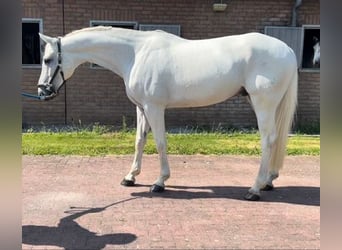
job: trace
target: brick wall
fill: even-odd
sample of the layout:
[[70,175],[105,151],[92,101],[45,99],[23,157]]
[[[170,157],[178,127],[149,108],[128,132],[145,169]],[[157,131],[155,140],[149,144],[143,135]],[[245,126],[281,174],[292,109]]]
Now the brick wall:
[[[217,13],[212,11],[212,4],[216,1],[202,0],[173,1],[159,0],[148,0],[144,1],[128,0],[109,1],[65,0],[65,29],[66,33],[89,26],[89,20],[133,21],[146,24],[181,24],[181,36],[190,39],[197,39],[244,33],[254,31],[263,32],[265,25],[289,25],[291,21],[291,11],[295,1],[287,0],[270,1],[244,0],[227,0],[228,6],[225,12]],[[71,79],[67,82],[66,91],[63,87],[58,97],[48,102],[41,103],[33,100],[23,99],[23,124],[64,124],[65,120],[68,124],[81,122],[83,124],[98,122],[105,124],[121,125],[124,116],[129,126],[135,122],[135,107],[126,96],[122,79],[106,69],[91,69],[87,63],[77,69]],[[167,127],[187,126],[216,126],[220,124],[225,126],[256,127],[256,121],[254,113],[245,97],[235,97],[224,102],[208,107],[185,109],[171,109],[166,112]],[[62,35],[62,0],[22,0],[24,18],[42,18],[44,33],[51,36]],[[299,105],[297,113],[297,121],[306,122],[319,121],[319,88],[320,82],[319,73],[302,72],[300,76],[299,91]],[[298,12],[298,24],[319,24],[319,0],[305,0]],[[40,68],[30,69],[24,68],[22,90],[29,92],[36,92],[36,85],[40,72]]]
[[312,123],[319,123],[320,117],[320,74],[316,72],[299,72],[300,79],[298,89],[299,96],[298,101],[298,105],[296,117],[296,123],[299,125],[305,125],[307,124],[312,125],[316,125]]

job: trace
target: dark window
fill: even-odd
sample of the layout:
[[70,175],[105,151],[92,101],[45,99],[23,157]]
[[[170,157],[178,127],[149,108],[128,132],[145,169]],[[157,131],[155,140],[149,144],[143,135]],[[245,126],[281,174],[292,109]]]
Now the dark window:
[[38,22],[23,22],[22,25],[22,64],[29,65],[36,65],[41,63],[40,46],[39,32],[40,30],[40,23]]
[[316,63],[316,64],[313,63],[314,51],[314,45],[318,42],[320,41],[320,29],[318,28],[313,28],[309,27],[311,28],[304,28],[304,34],[303,49],[302,68],[307,69],[316,69],[320,67],[320,65]]
[[137,29],[137,23],[135,22],[126,22],[108,21],[91,21],[90,24],[90,26],[109,26],[121,28],[132,29]]

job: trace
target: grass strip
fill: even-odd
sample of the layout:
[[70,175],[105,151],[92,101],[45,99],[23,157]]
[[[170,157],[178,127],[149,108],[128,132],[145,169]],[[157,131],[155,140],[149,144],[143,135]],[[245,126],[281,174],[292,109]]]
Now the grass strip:
[[[22,134],[22,155],[81,155],[92,156],[119,155],[134,154],[135,131],[123,132],[113,132],[99,133],[92,131],[78,131],[76,132],[35,132]],[[260,155],[260,137],[258,133],[241,133],[237,132],[231,133],[205,133],[171,134],[167,134],[169,154],[190,155],[196,154],[211,155]],[[320,137],[303,135],[294,135],[289,138],[287,149],[287,155],[320,155]],[[152,135],[150,132],[144,152],[147,154],[153,154],[157,153]]]

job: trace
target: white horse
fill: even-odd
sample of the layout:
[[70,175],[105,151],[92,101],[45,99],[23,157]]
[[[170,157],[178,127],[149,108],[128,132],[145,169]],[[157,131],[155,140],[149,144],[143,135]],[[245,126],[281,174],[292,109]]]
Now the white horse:
[[71,77],[76,67],[85,62],[95,63],[114,72],[123,78],[128,98],[136,105],[137,119],[137,129],[134,160],[130,170],[121,184],[128,186],[135,184],[135,178],[141,171],[142,156],[147,134],[151,127],[159,155],[161,168],[160,175],[151,187],[151,192],[160,192],[164,190],[166,180],[170,177],[165,130],[164,113],[166,108],[185,107],[199,107],[221,102],[242,92],[247,94],[255,111],[261,138],[262,154],[260,168],[254,184],[245,196],[246,200],[259,200],[261,190],[273,189],[272,181],[278,177],[278,173],[283,164],[288,134],[297,102],[297,65],[295,53],[284,43],[274,38],[258,33],[253,33],[203,40],[188,40],[160,31],[138,31],[107,27],[97,27],[78,30],[60,38],[53,38],[40,34],[41,39],[46,42],[42,65],[42,70],[38,85],[38,94],[46,99],[54,98],[66,79]]
[[320,66],[320,41],[317,37],[313,37],[313,43],[314,41],[313,49],[313,53],[314,51],[313,56],[312,63],[314,67],[316,66]]

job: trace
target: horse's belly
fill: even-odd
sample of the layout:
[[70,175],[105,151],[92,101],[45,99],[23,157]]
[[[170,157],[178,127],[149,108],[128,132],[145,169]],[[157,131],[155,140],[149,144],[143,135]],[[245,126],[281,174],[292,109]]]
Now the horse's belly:
[[200,85],[190,86],[184,88],[174,87],[169,93],[169,100],[167,106],[171,108],[184,107],[197,107],[206,106],[218,103],[226,100],[235,95],[239,90],[241,86],[237,84],[233,85],[229,85],[229,83],[218,85],[208,83],[208,84],[204,85]]

